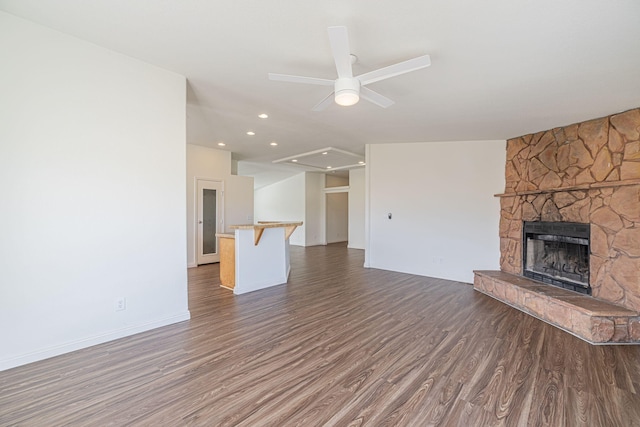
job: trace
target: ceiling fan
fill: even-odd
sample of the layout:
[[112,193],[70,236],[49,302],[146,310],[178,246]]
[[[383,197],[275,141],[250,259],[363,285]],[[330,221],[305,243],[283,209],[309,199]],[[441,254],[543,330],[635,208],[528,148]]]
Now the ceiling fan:
[[333,26],[328,28],[330,43],[337,71],[338,78],[334,80],[310,77],[271,73],[268,74],[270,80],[328,86],[334,86],[334,91],[313,107],[312,111],[320,111],[326,109],[333,101],[342,106],[350,106],[355,104],[362,98],[384,108],[394,105],[394,101],[366,87],[366,85],[430,66],[430,55],[421,56],[357,76],[353,76],[352,67],[355,57],[350,52],[347,28],[343,26]]

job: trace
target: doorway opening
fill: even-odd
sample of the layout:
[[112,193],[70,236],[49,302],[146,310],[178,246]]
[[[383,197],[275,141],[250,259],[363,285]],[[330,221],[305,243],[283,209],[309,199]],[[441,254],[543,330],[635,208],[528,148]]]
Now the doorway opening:
[[348,208],[348,191],[338,192],[326,193],[326,243],[328,244],[348,241],[348,229],[349,225]]
[[347,171],[339,171],[331,174],[325,174],[325,235],[324,244],[328,244],[344,242],[348,243],[349,237],[349,214],[348,209],[349,201],[349,175]]

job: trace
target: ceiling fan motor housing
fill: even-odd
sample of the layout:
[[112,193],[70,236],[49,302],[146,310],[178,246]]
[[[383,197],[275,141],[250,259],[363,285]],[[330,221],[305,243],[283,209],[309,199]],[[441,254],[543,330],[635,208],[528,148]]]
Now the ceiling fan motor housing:
[[339,78],[335,80],[334,90],[335,94],[335,101],[338,105],[345,106],[350,106],[355,104],[359,101],[360,85],[360,81],[356,78]]

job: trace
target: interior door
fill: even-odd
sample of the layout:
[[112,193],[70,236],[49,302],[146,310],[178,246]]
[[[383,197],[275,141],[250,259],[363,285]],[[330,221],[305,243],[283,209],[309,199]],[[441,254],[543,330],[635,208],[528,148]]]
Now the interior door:
[[197,180],[197,265],[219,262],[220,258],[219,251],[219,240],[216,236],[216,233],[220,233],[224,231],[223,209],[222,205],[223,197],[223,181]]

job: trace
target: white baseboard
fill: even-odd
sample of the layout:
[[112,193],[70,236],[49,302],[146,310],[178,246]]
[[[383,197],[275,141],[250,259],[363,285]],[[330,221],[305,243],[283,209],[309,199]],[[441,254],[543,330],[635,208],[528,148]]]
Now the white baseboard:
[[8,359],[0,360],[0,371],[1,371],[31,363],[92,346],[125,337],[157,328],[185,321],[190,319],[190,312],[188,311],[150,322],[141,323],[94,336],[39,350],[29,353]]
[[197,267],[197,264],[193,263],[194,264],[189,263],[187,266],[187,268],[193,268]]
[[282,285],[287,283],[288,279],[287,277],[280,276],[279,278],[268,281],[255,282],[253,283],[243,285],[245,286],[240,286],[236,283],[234,290],[234,295],[239,295],[260,290],[274,286]]

